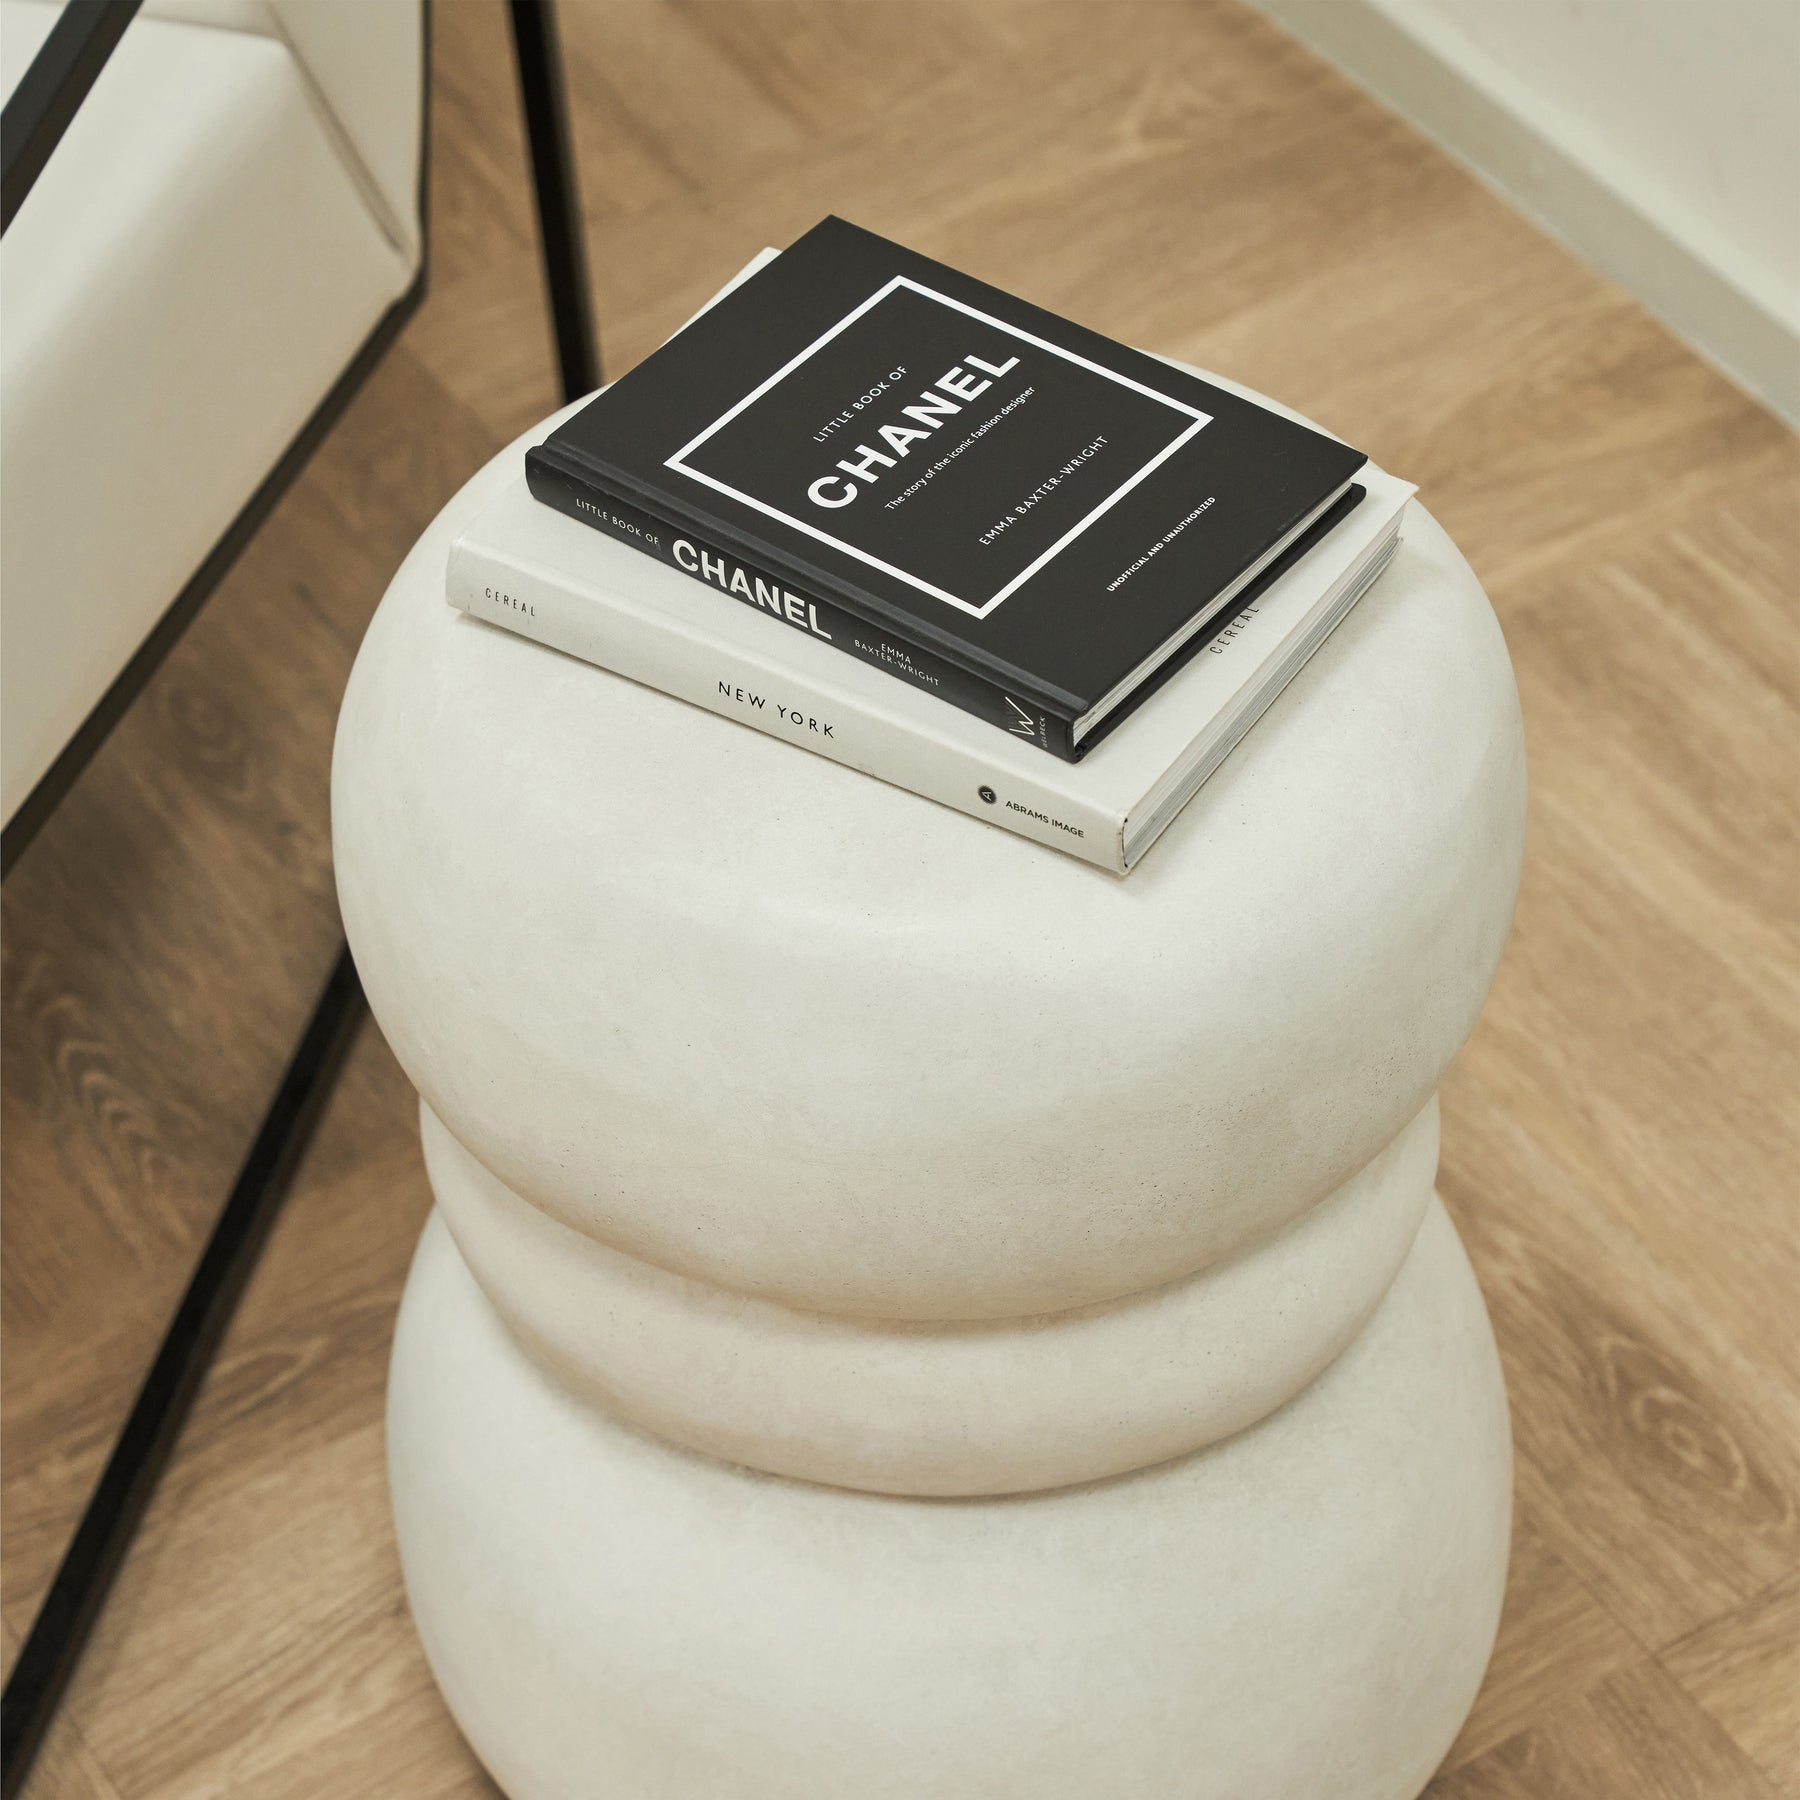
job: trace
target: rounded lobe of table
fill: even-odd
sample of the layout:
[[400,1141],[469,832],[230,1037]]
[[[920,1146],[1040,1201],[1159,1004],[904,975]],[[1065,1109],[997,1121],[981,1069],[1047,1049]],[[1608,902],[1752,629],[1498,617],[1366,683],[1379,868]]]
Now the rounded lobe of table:
[[398,1325],[390,1394],[390,1475],[407,1591],[432,1667],[459,1724],[513,1800],[604,1791],[649,1800],[729,1793],[736,1800],[1092,1799],[1096,1797],[1412,1800],[1449,1744],[1475,1694],[1501,1607],[1510,1514],[1510,1450],[1500,1373],[1480,1296],[1449,1221],[1434,1204],[1400,1275],[1365,1330],[1314,1384],[1262,1423],[1200,1453],[1114,1480],[995,1500],[920,1500],[863,1494],[739,1470],[630,1429],[545,1376],[490,1309],[435,1215],[421,1245]]
[[775,1473],[877,1492],[931,1495],[997,1494],[1069,1485],[1157,1463],[1230,1436],[1285,1404],[1341,1352],[1379,1304],[1409,1252],[1432,1193],[1439,1144],[1436,1099],[1361,1172],[1273,1238],[1162,1289],[1068,1312],[977,1323],[879,1321],[803,1312],[659,1270],[569,1229],[506,1189],[422,1106],[426,1163],[442,1217],[490,1303],[550,1377],[602,1409],[691,1449]]
[[1475,579],[1437,524],[1415,504],[1390,570],[1126,880],[455,613],[442,599],[444,556],[454,529],[521,467],[514,445],[453,498],[396,576],[359,655],[342,711],[334,770],[334,828],[343,916],[375,1015],[427,1103],[496,1178],[569,1227],[647,1263],[804,1310],[880,1319],[998,1319],[1093,1304],[1181,1279],[1292,1221],[1362,1168],[1423,1107],[1476,1017],[1510,920],[1522,839],[1524,771],[1516,696],[1500,632]]

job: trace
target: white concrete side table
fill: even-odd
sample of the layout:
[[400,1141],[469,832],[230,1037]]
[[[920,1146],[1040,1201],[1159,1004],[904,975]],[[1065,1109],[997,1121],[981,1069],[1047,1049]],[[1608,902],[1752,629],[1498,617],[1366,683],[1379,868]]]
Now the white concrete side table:
[[1127,881],[460,616],[442,602],[443,555],[458,525],[520,467],[515,444],[449,504],[396,577],[362,647],[339,723],[333,805],[343,914],[374,1011],[420,1095],[435,1197],[399,1322],[390,1387],[390,1477],[409,1596],[433,1669],[463,1730],[513,1800],[1091,1800],[1095,1797],[1402,1800],[1422,1787],[1472,1703],[1498,1618],[1510,1522],[1510,1447],[1500,1375],[1480,1294],[1433,1188],[1437,1081],[1476,1017],[1511,917],[1523,828],[1523,741],[1506,649],[1478,583],[1419,506],[1388,574]]

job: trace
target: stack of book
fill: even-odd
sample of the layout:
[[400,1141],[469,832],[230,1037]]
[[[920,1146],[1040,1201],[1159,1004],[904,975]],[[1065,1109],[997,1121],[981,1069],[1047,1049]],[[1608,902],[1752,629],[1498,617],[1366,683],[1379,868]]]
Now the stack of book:
[[834,218],[781,253],[766,252],[671,340],[528,452],[524,476],[475,518],[450,551],[446,595],[457,608],[1120,874],[1127,873],[1380,573],[1394,551],[1410,487],[1291,414],[1107,339]]

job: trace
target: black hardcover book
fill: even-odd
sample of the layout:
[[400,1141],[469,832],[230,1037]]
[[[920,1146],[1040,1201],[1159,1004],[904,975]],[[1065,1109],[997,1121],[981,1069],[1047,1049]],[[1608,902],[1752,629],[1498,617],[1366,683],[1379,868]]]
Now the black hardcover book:
[[751,276],[527,454],[528,483],[536,498],[661,557],[725,591],[1071,761],[1152,687],[1152,677],[1342,497],[1366,458],[1339,441],[832,217]]

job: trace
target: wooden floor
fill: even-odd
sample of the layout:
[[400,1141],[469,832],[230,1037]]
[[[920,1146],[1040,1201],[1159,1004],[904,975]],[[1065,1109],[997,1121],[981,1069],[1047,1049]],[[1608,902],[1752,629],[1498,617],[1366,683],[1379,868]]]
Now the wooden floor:
[[[563,0],[586,205],[608,367],[629,367],[751,254],[835,210],[1108,332],[1248,380],[1323,419],[1414,480],[1488,585],[1518,666],[1533,773],[1528,856],[1516,928],[1482,1024],[1446,1082],[1441,1183],[1488,1293],[1511,1390],[1518,1455],[1518,1535],[1502,1636],[1478,1707],[1429,1792],[1441,1800],[1800,1795],[1800,603],[1800,444],[1646,316],[1378,107],[1230,0],[969,0]],[[331,721],[360,632],[401,552],[461,478],[554,400],[499,0],[439,0],[435,51],[432,292],[424,310],[4,892],[4,1547],[0,1639],[11,1659],[336,940],[325,799]],[[392,1311],[427,1201],[408,1084],[368,1026],[30,1784],[31,1800],[492,1795],[436,1698],[404,1610],[382,1483],[381,1397]]]

